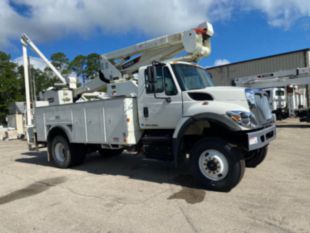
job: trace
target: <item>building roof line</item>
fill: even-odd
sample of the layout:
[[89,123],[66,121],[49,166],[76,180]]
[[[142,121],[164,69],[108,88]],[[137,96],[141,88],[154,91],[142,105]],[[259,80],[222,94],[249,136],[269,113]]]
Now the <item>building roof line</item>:
[[257,58],[235,62],[230,63],[216,66],[205,68],[208,70],[216,68],[224,67],[234,65],[239,64],[261,60],[275,57],[279,57],[280,56],[292,54],[302,52],[309,52],[310,50],[310,48],[303,48],[305,49],[296,50],[288,52],[282,53],[266,56],[261,57]]

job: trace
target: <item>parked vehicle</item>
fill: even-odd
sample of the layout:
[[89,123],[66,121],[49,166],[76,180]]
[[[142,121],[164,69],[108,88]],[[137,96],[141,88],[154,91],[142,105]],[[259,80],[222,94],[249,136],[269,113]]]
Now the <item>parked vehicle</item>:
[[277,87],[275,88],[269,88],[263,89],[267,94],[269,102],[272,112],[276,115],[276,119],[279,120],[285,119],[285,118],[289,117],[289,115],[287,105],[287,94],[285,88],[281,88]]
[[[195,28],[184,32],[153,39],[118,51],[102,55],[102,67],[98,78],[80,88],[76,88],[71,81],[48,92],[49,106],[35,108],[33,125],[29,125],[29,142],[36,146],[41,145],[48,147],[48,158],[62,169],[82,163],[87,152],[97,151],[103,156],[115,156],[121,154],[123,150],[142,152],[148,158],[168,161],[178,166],[189,159],[193,176],[200,184],[209,189],[223,191],[228,191],[237,185],[242,178],[246,166],[255,167],[263,161],[267,153],[268,144],[276,137],[276,129],[266,93],[255,89],[248,89],[237,87],[215,87],[208,73],[194,62],[210,54],[210,40],[213,34],[212,24],[204,23]],[[74,101],[85,93],[97,90],[103,86],[107,86],[107,97],[94,101]],[[24,46],[29,45],[36,50],[29,38],[23,35]],[[170,59],[184,50],[188,52],[186,56]]]
[[299,68],[286,70],[282,70],[270,73],[253,75],[244,77],[235,78],[234,83],[236,86],[252,88],[260,88],[266,91],[268,95],[269,102],[272,110],[276,115],[278,119],[282,119],[287,117],[298,116],[302,116],[301,121],[305,121],[307,115],[309,104],[307,101],[307,92],[306,85],[310,85],[310,67]]

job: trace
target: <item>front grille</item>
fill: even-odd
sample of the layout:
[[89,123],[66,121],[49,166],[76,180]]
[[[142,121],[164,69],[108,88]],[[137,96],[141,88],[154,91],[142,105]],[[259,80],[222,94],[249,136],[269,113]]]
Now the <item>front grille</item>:
[[255,116],[259,124],[264,125],[271,121],[272,119],[272,113],[269,104],[267,96],[264,93],[260,92],[256,92],[255,95],[255,105],[252,106],[251,110],[252,112]]

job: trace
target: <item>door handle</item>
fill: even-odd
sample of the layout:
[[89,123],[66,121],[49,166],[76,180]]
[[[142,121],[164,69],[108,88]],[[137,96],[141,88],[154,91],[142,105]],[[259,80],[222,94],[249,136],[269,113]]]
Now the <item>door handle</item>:
[[145,118],[148,118],[149,116],[149,112],[148,107],[144,107],[143,110],[143,114]]

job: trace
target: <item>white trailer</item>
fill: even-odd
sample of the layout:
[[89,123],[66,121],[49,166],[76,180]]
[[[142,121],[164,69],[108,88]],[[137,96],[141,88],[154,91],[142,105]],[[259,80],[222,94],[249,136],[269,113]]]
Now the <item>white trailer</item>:
[[[66,84],[56,88],[49,94],[50,106],[36,108],[32,130],[34,136],[32,141],[37,145],[48,146],[48,159],[54,162],[58,167],[65,168],[82,163],[87,152],[97,151],[103,156],[117,155],[126,150],[141,152],[148,158],[169,161],[178,166],[189,159],[192,173],[196,180],[209,189],[227,191],[236,186],[243,176],[245,167],[255,167],[263,161],[267,153],[268,144],[277,136],[274,121],[265,93],[258,90],[232,87],[214,87],[210,77],[203,68],[194,63],[203,57],[208,56],[211,50],[210,41],[213,34],[212,25],[206,22],[191,30],[157,38],[117,51],[102,55],[102,65],[97,78],[81,88],[70,87],[65,78]],[[96,101],[78,102],[83,93],[95,91],[107,85],[107,96]],[[64,101],[58,91],[66,91],[71,98]],[[188,52],[185,56],[171,59],[182,51]],[[24,45],[32,41],[27,36]],[[31,48],[37,48],[30,43]]]

